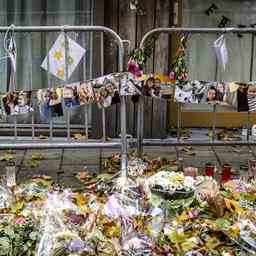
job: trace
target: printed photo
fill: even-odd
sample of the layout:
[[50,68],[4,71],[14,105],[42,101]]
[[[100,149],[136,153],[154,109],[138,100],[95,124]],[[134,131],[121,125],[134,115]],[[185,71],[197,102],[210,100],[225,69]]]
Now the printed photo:
[[249,167],[248,174],[249,178],[256,178],[256,160],[249,160],[248,163],[248,169]]
[[93,102],[94,100],[94,92],[93,87],[91,82],[86,82],[79,84],[78,89],[78,96],[80,104],[81,105],[89,104]]
[[120,94],[121,96],[136,95],[141,95],[142,93],[142,86],[143,82],[137,79],[130,73],[125,73],[127,74],[123,74],[120,78]]
[[75,84],[65,85],[63,89],[63,93],[64,103],[66,107],[73,107],[78,106],[80,105],[79,96],[78,90],[80,83],[73,83]]
[[2,99],[4,108],[6,115],[12,115],[25,114],[30,112],[34,110],[33,109],[31,105],[31,91],[21,91],[19,92],[11,92],[6,94]]
[[58,88],[51,88],[53,89],[39,90],[37,93],[37,97],[40,108],[40,113],[42,118],[47,120],[48,119],[52,117],[58,117],[63,116],[63,112],[62,99],[62,89]]
[[96,79],[95,84],[94,86],[98,88],[98,89],[95,90],[95,99],[97,103],[99,108],[106,108],[113,104],[119,100],[119,89],[117,80],[112,77],[114,76],[107,76],[99,79]]

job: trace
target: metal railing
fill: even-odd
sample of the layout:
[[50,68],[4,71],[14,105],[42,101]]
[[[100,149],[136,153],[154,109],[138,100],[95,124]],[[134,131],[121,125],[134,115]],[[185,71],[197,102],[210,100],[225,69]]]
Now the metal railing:
[[[143,97],[140,97],[138,106],[137,119],[137,150],[140,157],[143,153],[143,146],[184,146],[188,145],[209,146],[240,145],[256,145],[256,141],[250,141],[249,131],[250,121],[250,114],[251,113],[247,112],[248,117],[247,120],[247,136],[246,141],[229,141],[225,142],[216,140],[216,105],[213,105],[212,111],[213,113],[212,137],[211,141],[194,141],[196,140],[182,141],[181,138],[182,118],[181,113],[182,103],[178,103],[177,130],[177,139],[144,139],[144,108]],[[142,50],[146,42],[152,35],[166,33],[164,34],[181,33],[199,34],[208,33],[218,33],[223,34],[227,33],[244,34],[251,34],[252,36],[251,63],[250,61],[250,79],[252,79],[253,69],[254,61],[253,63],[254,49],[254,37],[256,33],[256,28],[251,27],[249,28],[232,28],[234,27],[226,28],[192,28],[175,27],[171,28],[157,28],[150,31],[146,33],[142,39],[140,45],[140,47]]]
[[[17,129],[18,126],[16,116],[14,116],[13,132],[14,136],[1,138],[0,141],[0,149],[42,149],[65,148],[108,148],[117,147],[121,148],[122,160],[122,170],[126,170],[127,166],[127,150],[126,127],[126,100],[124,96],[121,96],[121,106],[120,110],[121,114],[121,139],[114,139],[109,142],[106,141],[105,124],[105,112],[104,108],[102,109],[103,139],[97,140],[88,139],[84,141],[77,141],[71,140],[70,109],[66,108],[67,114],[67,122],[66,124],[67,138],[53,138],[53,122],[51,117],[49,124],[49,139],[43,140],[36,139],[35,132],[34,114],[32,112],[32,137],[26,138],[18,136]],[[90,32],[92,33],[97,32],[101,33],[100,40],[101,61],[100,65],[101,69],[101,75],[103,75],[104,69],[104,54],[102,53],[104,49],[104,33],[109,34],[114,42],[116,42],[118,46],[118,71],[123,73],[124,63],[124,42],[116,32],[104,26],[66,26],[13,26],[12,31],[16,33],[28,32],[31,37],[31,33],[36,32],[40,32],[44,33],[49,32],[63,32],[65,36],[65,67],[66,81],[68,81],[68,66],[67,62],[68,50],[67,44],[68,44],[67,32]],[[85,112],[85,129],[88,135],[88,108]],[[0,32],[7,32],[10,27],[0,27]],[[49,71],[49,56],[48,54],[47,66]],[[51,78],[48,72],[48,81]],[[31,89],[32,87],[32,77],[31,79]],[[31,62],[32,67],[32,59]]]

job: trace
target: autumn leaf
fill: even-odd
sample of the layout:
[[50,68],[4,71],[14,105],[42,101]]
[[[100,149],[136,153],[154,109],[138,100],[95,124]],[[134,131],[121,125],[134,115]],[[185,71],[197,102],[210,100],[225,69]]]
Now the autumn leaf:
[[234,200],[231,200],[226,198],[224,199],[225,201],[226,207],[232,212],[239,214],[240,214],[244,211],[240,206],[238,202]]
[[44,158],[44,156],[42,154],[38,153],[33,153],[31,157],[32,160],[43,160]]
[[34,168],[38,167],[39,163],[39,161],[31,159],[29,160],[28,160],[25,162],[25,166],[29,168]]
[[44,135],[40,135],[39,138],[41,140],[45,140],[49,138],[49,137]]
[[73,135],[73,138],[76,140],[84,140],[88,139],[88,135],[87,134],[83,134],[77,133]]
[[24,207],[24,201],[20,201],[16,202],[16,203],[12,205],[11,210],[11,212],[16,214],[20,212]]
[[186,240],[186,241],[181,244],[181,247],[184,252],[190,251],[191,250],[197,245],[197,241],[196,237],[192,237]]
[[82,194],[79,194],[75,197],[76,203],[78,206],[82,206],[88,203],[88,198],[86,196]]
[[221,244],[221,242],[215,237],[214,237],[210,238],[210,239],[206,241],[205,246],[209,251],[212,251],[213,250]]
[[186,236],[185,236],[184,232],[178,232],[175,230],[171,232],[168,235],[169,240],[173,243],[180,243],[185,241],[186,240]]
[[4,154],[4,155],[0,157],[0,161],[12,161],[16,158],[11,154]]

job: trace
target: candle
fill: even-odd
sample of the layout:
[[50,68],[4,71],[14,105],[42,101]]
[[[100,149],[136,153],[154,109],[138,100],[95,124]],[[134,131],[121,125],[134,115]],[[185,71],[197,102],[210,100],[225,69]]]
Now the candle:
[[222,168],[221,175],[221,182],[224,183],[230,180],[231,178],[231,166],[228,164],[224,164]]
[[185,168],[184,169],[184,175],[186,176],[190,176],[194,178],[198,175],[198,168],[192,167],[187,167]]
[[205,176],[213,177],[214,175],[214,167],[211,163],[207,163],[205,166]]
[[16,185],[16,171],[15,162],[9,162],[6,167],[6,183],[7,187],[12,187]]

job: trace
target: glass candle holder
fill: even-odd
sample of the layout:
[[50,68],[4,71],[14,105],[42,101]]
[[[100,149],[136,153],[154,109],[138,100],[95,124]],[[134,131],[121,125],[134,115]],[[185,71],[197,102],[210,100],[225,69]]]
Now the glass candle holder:
[[205,176],[214,177],[214,168],[215,168],[211,163],[207,163],[205,166]]
[[9,162],[6,167],[6,183],[7,187],[12,187],[16,185],[16,169],[15,162]]
[[184,168],[184,174],[185,176],[189,176],[194,178],[197,177],[198,173],[198,168],[192,167],[188,167]]
[[227,164],[225,164],[222,166],[221,177],[221,183],[223,183],[228,182],[231,178],[231,165]]

